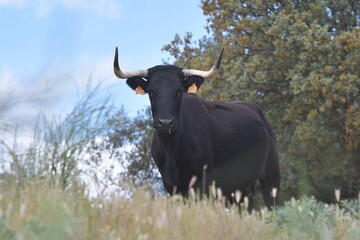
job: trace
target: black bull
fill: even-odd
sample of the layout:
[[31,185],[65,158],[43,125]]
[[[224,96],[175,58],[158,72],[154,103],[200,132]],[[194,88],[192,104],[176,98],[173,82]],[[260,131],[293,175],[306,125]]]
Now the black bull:
[[[279,201],[279,194],[275,198],[270,194],[275,187],[279,193],[280,181],[279,164],[276,140],[273,130],[258,107],[254,104],[242,102],[216,102],[208,101],[187,92],[191,87],[193,93],[204,82],[204,78],[210,77],[219,68],[222,52],[217,62],[211,70],[206,72],[195,70],[186,70],[172,65],[158,66],[145,70],[129,72],[123,72],[119,69],[117,48],[114,63],[114,72],[120,78],[128,78],[127,84],[139,93],[148,93],[150,98],[153,120],[154,132],[151,150],[152,156],[159,170],[166,190],[172,195],[174,191],[186,195],[189,188],[189,183],[194,175],[198,178],[195,187],[200,188],[203,181],[208,186],[214,181],[217,187],[221,188],[224,195],[229,196],[238,189],[244,193],[259,180],[261,190],[265,203],[269,208]],[[202,179],[204,166],[206,166],[206,179]]]

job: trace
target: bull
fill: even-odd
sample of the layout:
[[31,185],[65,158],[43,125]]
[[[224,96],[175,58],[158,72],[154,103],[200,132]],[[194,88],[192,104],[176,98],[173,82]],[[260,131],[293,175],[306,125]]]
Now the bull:
[[[223,53],[222,49],[217,60],[212,68],[207,71],[191,69],[185,69],[172,65],[158,65],[148,69],[124,72],[120,69],[118,61],[118,50],[116,47],[114,62],[114,74],[121,79],[127,79],[127,84],[139,94],[147,93],[150,99],[154,130],[151,149],[151,154],[161,175],[165,189],[171,194],[180,193],[185,196],[189,193],[189,183],[195,175],[197,180],[194,187],[200,189],[204,182],[208,186],[213,182],[220,188],[225,196],[229,196],[237,190],[247,193],[249,188],[257,182],[260,187],[265,204],[269,208],[279,202],[279,194],[272,197],[271,193],[274,188],[279,192],[280,182],[280,175],[277,145],[274,132],[259,107],[254,104],[240,101],[232,102],[209,101],[195,95],[196,90],[204,83],[204,79],[214,76],[218,71]],[[207,166],[205,171],[203,166]]]

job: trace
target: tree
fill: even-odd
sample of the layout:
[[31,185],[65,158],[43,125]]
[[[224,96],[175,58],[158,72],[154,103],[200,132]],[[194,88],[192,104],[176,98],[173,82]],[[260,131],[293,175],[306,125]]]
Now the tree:
[[151,111],[149,107],[140,112],[139,112],[137,117],[132,120],[132,132],[130,142],[132,146],[130,151],[128,151],[126,155],[126,159],[128,162],[126,175],[135,183],[139,185],[150,182],[157,183],[159,179],[159,174],[155,164],[151,156],[151,150],[152,134],[153,130],[152,128]]
[[111,150],[115,158],[119,160],[125,170],[122,175],[122,178],[126,181],[130,181],[136,185],[142,185],[150,182],[158,184],[159,175],[155,164],[151,156],[152,127],[151,112],[149,107],[139,112],[137,116],[133,118],[128,117],[122,110],[108,121],[109,124],[114,131],[110,132],[107,139],[102,142],[103,146],[99,149],[104,149]]
[[281,155],[281,165],[283,176],[283,186],[286,197],[294,196],[298,197],[304,194],[314,195],[325,202],[333,200],[333,189],[340,187],[342,191],[342,196],[355,197],[360,189],[360,61],[360,2],[355,0],[340,1],[260,0],[202,0],[202,8],[208,22],[207,29],[211,37],[194,40],[189,32],[183,37],[176,35],[175,40],[163,47],[176,59],[174,64],[186,67],[208,69],[221,46],[226,46],[221,71],[217,78],[207,80],[199,94],[212,100],[244,100],[256,103],[261,106],[277,134]]

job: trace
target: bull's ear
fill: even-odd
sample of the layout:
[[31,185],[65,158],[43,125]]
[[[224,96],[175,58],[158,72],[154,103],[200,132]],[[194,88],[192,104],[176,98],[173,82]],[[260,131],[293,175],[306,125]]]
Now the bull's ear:
[[143,94],[147,93],[148,83],[144,78],[136,76],[137,77],[132,77],[127,79],[126,84],[127,82],[128,86],[134,90],[135,90],[136,94],[138,94],[145,95]]
[[199,76],[193,75],[188,77],[184,80],[183,85],[185,90],[190,93],[196,93],[197,89],[201,88],[200,87],[204,82],[204,78],[203,78]]

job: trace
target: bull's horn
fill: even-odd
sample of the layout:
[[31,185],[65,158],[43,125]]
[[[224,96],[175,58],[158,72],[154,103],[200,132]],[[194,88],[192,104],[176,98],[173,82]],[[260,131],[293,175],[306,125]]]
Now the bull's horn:
[[136,76],[143,77],[147,77],[148,73],[148,71],[146,70],[142,70],[130,71],[124,72],[120,69],[118,61],[118,49],[117,46],[115,50],[114,65],[114,72],[117,77],[121,79],[124,79]]
[[222,47],[221,51],[217,59],[217,60],[211,69],[207,71],[204,71],[192,69],[183,69],[183,72],[185,76],[186,77],[191,75],[195,75],[200,76],[204,78],[209,78],[213,76],[213,75],[217,73],[220,66],[221,61],[224,49],[224,47]]

